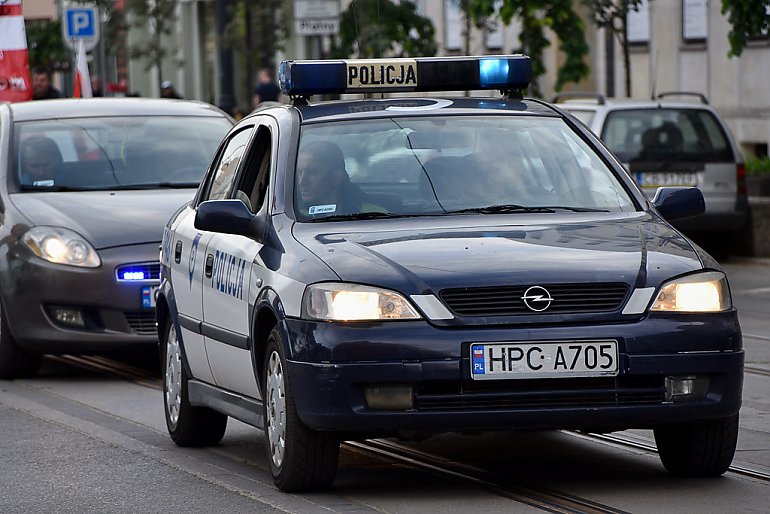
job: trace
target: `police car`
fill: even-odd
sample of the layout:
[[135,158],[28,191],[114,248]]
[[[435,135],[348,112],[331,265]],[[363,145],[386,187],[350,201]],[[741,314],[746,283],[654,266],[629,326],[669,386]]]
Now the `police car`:
[[[531,77],[530,59],[521,55],[350,61],[288,61],[281,64],[280,83],[293,104],[259,109],[239,122],[222,143],[192,203],[178,211],[166,225],[161,251],[162,281],[156,307],[163,358],[166,419],[171,438],[181,446],[215,445],[222,439],[228,416],[264,429],[266,450],[276,486],[284,491],[319,489],[333,484],[341,439],[468,431],[572,429],[600,432],[637,428],[653,428],[663,465],[675,475],[716,476],[728,469],[736,447],[744,358],[741,334],[727,279],[717,262],[672,227],[668,221],[704,212],[703,194],[695,188],[663,188],[649,201],[614,156],[583,126],[546,103],[520,96]],[[498,97],[396,97],[309,104],[312,94],[466,90],[501,90]]]

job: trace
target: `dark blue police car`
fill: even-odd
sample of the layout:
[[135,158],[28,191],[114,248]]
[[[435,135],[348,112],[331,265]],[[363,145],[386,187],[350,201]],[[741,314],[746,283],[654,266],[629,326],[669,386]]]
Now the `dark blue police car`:
[[[178,445],[212,445],[223,437],[228,415],[264,429],[267,452],[276,485],[285,492],[321,488],[334,482],[341,439],[455,431],[575,429],[602,432],[642,427],[653,429],[664,466],[676,475],[712,476],[724,473],[735,454],[744,360],[740,328],[726,277],[717,263],[667,222],[703,212],[703,195],[695,188],[663,188],[649,201],[611,153],[573,117],[544,102],[520,97],[532,74],[525,55],[366,61],[287,61],[281,65],[281,86],[294,103],[257,110],[239,123],[223,141],[194,201],[176,213],[166,226],[162,248],[162,283],[156,306],[163,354],[165,410],[169,432]],[[401,97],[308,104],[310,95],[322,93],[463,90],[502,90],[498,98]]]

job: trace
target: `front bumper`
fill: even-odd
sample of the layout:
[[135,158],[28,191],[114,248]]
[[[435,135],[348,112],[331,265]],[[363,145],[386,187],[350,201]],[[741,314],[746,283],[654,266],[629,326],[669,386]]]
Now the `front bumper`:
[[[577,429],[609,431],[724,417],[737,413],[741,404],[744,355],[736,312],[702,316],[685,315],[653,316],[637,322],[593,326],[506,328],[439,329],[422,322],[347,325],[286,320],[285,327],[290,342],[288,370],[300,419],[309,426],[320,429],[369,434],[526,429]],[[575,340],[584,339],[617,339],[621,367],[617,377],[477,381],[471,380],[469,352],[470,343],[516,341]],[[367,386],[407,385],[413,388],[414,407],[410,410],[376,410],[368,408],[363,391]],[[666,376],[694,376],[707,379],[706,393],[696,400],[672,402],[666,400],[665,380]]]
[[[34,256],[23,247],[9,254],[9,266],[2,269],[3,299],[4,315],[15,342],[29,352],[58,354],[67,353],[96,353],[133,347],[157,346],[157,334],[154,309],[143,307],[142,288],[158,284],[158,279],[139,283],[118,282],[115,271],[118,266],[133,263],[158,263],[158,243],[141,244],[98,251],[103,264],[97,268],[82,268],[53,264]],[[76,308],[82,311],[87,326],[81,328],[69,326],[56,321],[52,314],[52,307]]]

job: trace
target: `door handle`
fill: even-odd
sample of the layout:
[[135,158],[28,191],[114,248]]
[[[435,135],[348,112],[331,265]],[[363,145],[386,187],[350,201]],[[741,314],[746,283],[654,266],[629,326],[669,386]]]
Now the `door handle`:
[[207,277],[211,277],[212,275],[213,268],[214,258],[213,254],[208,254],[206,259],[205,268],[205,276]]
[[181,240],[176,241],[174,257],[175,263],[179,264],[181,261],[182,247],[183,245]]

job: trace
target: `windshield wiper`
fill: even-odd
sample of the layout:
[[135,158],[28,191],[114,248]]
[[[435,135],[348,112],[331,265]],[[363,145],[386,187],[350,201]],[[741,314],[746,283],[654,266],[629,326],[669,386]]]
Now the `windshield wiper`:
[[552,206],[543,206],[543,208],[551,209],[556,210],[567,210],[575,212],[611,212],[607,209],[591,208],[583,207],[561,206]]
[[470,208],[446,211],[447,214],[468,213],[496,214],[499,213],[528,213],[532,212],[543,213],[551,213],[555,212],[551,207],[538,207],[526,206],[515,204],[504,204],[502,205],[495,205],[491,206]]
[[325,216],[321,217],[316,217],[306,220],[306,222],[346,221],[351,220],[383,219],[388,218],[413,217],[422,216],[421,214],[416,214],[412,215],[382,212],[364,212],[362,213],[342,214]]
[[21,184],[20,189],[24,191],[47,192],[60,192],[79,191],[84,190],[80,187],[76,188],[68,186],[54,185],[49,186],[31,185]]
[[109,190],[138,190],[159,189],[163,188],[176,189],[197,188],[200,184],[197,182],[160,182],[158,183],[134,184],[121,184],[108,186],[100,189]]

